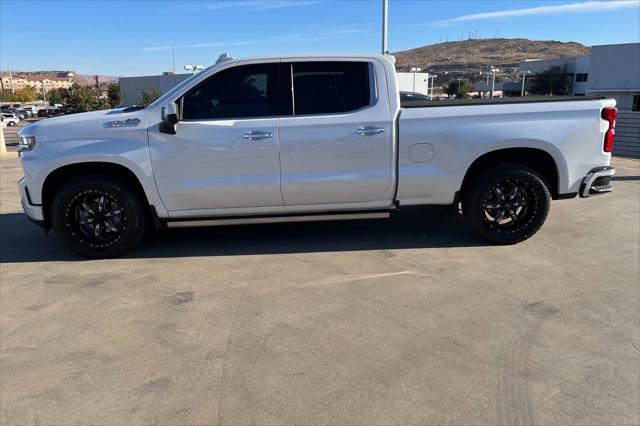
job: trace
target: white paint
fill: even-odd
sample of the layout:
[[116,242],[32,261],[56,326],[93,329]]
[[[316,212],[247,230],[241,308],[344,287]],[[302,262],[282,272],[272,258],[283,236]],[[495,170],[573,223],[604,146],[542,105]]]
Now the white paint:
[[[559,170],[559,193],[577,192],[581,181],[591,168],[609,164],[610,155],[601,151],[607,123],[599,118],[602,107],[615,105],[614,100],[429,107],[400,110],[398,85],[393,62],[383,55],[334,55],[318,56],[298,55],[282,57],[252,58],[226,61],[209,68],[173,89],[145,109],[128,113],[112,110],[71,115],[39,121],[21,129],[19,135],[37,137],[35,149],[20,156],[25,175],[23,183],[28,187],[33,205],[27,211],[41,210],[43,183],[51,172],[66,165],[85,162],[106,162],[120,165],[130,170],[140,182],[149,202],[162,218],[387,209],[397,201],[401,204],[451,204],[469,166],[480,156],[498,149],[528,147],[543,150],[551,155]],[[376,100],[367,108],[350,113],[329,115],[179,123],[177,136],[158,132],[161,107],[178,99],[192,87],[221,70],[242,64],[280,61],[365,61],[373,64],[376,81]],[[247,141],[240,136],[248,130],[273,133],[273,139]],[[140,126],[103,128],[103,122],[140,119]],[[386,132],[371,136],[357,135],[356,129],[368,126],[383,128]],[[429,161],[412,162],[411,147],[418,145],[412,159]]]

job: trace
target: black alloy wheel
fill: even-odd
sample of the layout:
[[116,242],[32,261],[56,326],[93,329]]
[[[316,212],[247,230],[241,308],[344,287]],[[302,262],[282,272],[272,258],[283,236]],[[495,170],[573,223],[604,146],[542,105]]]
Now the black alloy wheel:
[[513,244],[527,239],[537,232],[545,221],[549,211],[551,196],[546,183],[536,172],[524,166],[515,164],[501,164],[493,167],[477,177],[463,192],[462,201],[463,214],[468,225],[476,232],[489,241],[502,244]]
[[79,176],[66,184],[55,195],[51,208],[51,221],[56,233],[69,248],[87,257],[104,258],[117,256],[133,248],[141,239],[144,234],[146,225],[146,212],[140,200],[141,196],[136,193],[124,182],[114,177],[99,175]]

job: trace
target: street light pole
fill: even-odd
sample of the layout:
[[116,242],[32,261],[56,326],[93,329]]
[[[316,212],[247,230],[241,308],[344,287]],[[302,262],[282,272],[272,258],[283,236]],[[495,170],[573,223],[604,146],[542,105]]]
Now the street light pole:
[[204,66],[200,65],[186,65],[185,64],[184,69],[188,71],[192,71],[192,74],[194,74],[198,71],[200,71],[204,69]]
[[495,83],[495,79],[496,73],[497,73],[501,70],[493,68],[491,70],[492,75],[492,79],[491,96],[489,97],[493,98],[494,96]]
[[409,71],[413,73],[413,90],[412,90],[415,94],[416,90],[416,73],[422,71],[422,69],[420,68],[415,67],[411,67]]
[[388,0],[382,0],[383,5],[382,16],[382,55],[386,54],[388,50],[387,45],[388,20]]
[[522,80],[521,93],[521,97],[525,96],[524,95],[525,83],[526,75],[531,73],[531,71],[521,71],[517,74],[522,74]]
[[438,77],[437,75],[432,74],[431,76],[430,74],[431,80],[431,98],[433,98],[434,94],[434,79]]

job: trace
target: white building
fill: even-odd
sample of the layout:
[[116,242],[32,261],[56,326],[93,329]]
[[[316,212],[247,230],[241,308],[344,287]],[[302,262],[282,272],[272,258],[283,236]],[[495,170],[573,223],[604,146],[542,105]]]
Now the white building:
[[400,91],[411,92],[415,92],[427,95],[429,95],[429,80],[430,78],[429,73],[414,72],[398,72],[397,75],[398,82],[398,86]]
[[625,44],[594,46],[590,57],[589,72],[586,91],[587,95],[598,95],[616,98],[618,108],[622,110],[640,111],[640,43]]
[[141,96],[143,92],[150,93],[155,92],[161,95],[165,93],[182,81],[192,76],[192,74],[167,74],[162,75],[133,77],[123,77],[119,79],[122,101],[122,105],[128,106],[137,105],[140,103]]
[[627,111],[640,111],[640,43],[593,46],[591,54],[587,56],[567,57],[542,60],[530,60],[520,63],[519,71],[529,72],[534,75],[544,71],[553,66],[565,67],[572,78],[571,90],[570,94],[575,96],[596,95],[611,97],[615,98],[619,109]]
[[[518,70],[520,72],[527,72],[533,75],[543,72],[554,66],[562,68],[566,68],[566,72],[571,75],[570,95],[577,96],[584,96],[587,92],[587,80],[589,71],[590,55],[585,56],[566,57],[538,60],[530,60],[520,63]],[[513,85],[513,91],[521,92],[519,85]]]

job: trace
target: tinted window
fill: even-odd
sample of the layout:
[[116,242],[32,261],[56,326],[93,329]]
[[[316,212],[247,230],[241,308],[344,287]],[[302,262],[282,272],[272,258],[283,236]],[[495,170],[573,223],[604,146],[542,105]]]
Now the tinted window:
[[283,113],[278,94],[278,64],[257,64],[234,67],[219,72],[187,93],[183,98],[182,109],[182,119],[213,119],[263,117],[279,115]]
[[371,96],[369,72],[369,64],[365,62],[306,62],[302,63],[293,63],[294,111],[295,115],[336,113],[352,111],[368,106],[371,101]]

